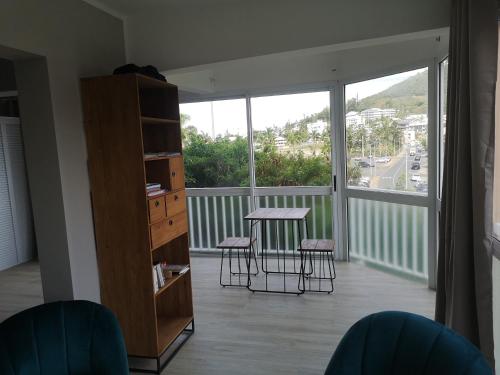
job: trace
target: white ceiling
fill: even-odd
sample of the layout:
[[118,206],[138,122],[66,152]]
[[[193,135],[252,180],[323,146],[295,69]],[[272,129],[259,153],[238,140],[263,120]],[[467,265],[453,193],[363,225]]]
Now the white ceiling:
[[330,86],[338,80],[344,81],[356,81],[418,68],[433,64],[433,59],[445,57],[448,46],[449,29],[438,29],[422,32],[389,37],[286,52],[171,70],[164,72],[168,81],[178,85],[181,90],[182,101],[194,101],[204,98],[226,97],[247,94],[258,95],[274,92],[309,89]]

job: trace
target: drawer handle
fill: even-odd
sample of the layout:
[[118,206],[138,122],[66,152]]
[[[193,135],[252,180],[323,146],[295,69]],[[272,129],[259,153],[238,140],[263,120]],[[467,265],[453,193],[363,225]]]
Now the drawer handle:
[[169,225],[173,225],[173,220],[169,220]]
[[175,177],[176,176],[176,172],[174,172],[176,171],[172,172],[172,177]]
[[174,195],[174,200],[177,201],[178,200],[178,196],[176,195]]
[[160,203],[157,199],[155,202],[155,207],[159,207]]

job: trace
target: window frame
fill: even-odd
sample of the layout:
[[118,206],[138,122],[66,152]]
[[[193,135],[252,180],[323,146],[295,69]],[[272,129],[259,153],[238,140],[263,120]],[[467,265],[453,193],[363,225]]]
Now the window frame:
[[[261,90],[250,90],[224,94],[203,94],[198,97],[181,98],[181,104],[188,103],[242,98],[246,98],[247,118],[247,137],[249,144],[250,188],[246,188],[251,198],[252,209],[255,209],[255,198],[268,195],[281,195],[287,193],[299,193],[301,189],[317,189],[318,194],[331,195],[333,208],[334,218],[332,225],[333,234],[337,244],[337,252],[340,260],[348,260],[347,201],[350,197],[357,198],[359,194],[364,194],[362,198],[424,207],[428,208],[428,284],[430,288],[435,288],[436,284],[437,225],[438,205],[437,188],[439,168],[437,154],[439,138],[437,134],[439,89],[438,74],[438,59],[434,58],[397,65],[384,69],[375,70],[346,77],[341,80],[334,80],[317,84],[288,86]],[[367,192],[362,189],[348,188],[346,183],[345,114],[344,85],[418,69],[428,68],[428,152],[429,156],[428,179],[429,189],[427,195],[411,193],[386,191],[375,191]],[[332,177],[332,182],[337,186],[321,187],[257,187],[255,183],[253,147],[253,133],[251,117],[251,98],[256,97],[314,92],[330,91],[330,109]],[[188,195],[211,195],[210,188],[188,189]],[[228,195],[232,193],[233,188],[226,188]]]

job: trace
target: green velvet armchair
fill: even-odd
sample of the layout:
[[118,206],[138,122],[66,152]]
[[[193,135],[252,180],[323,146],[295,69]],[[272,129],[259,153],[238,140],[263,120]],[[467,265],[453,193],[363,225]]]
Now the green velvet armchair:
[[424,317],[409,313],[388,311],[370,315],[362,319],[352,326],[341,341],[325,373],[327,375],[380,375],[384,374],[419,375],[492,375],[493,372],[481,352],[470,342],[456,333],[442,325]]
[[69,375],[73,374],[112,375],[129,374],[127,356],[124,340],[116,318],[108,309],[101,305],[87,301],[69,301],[44,304],[24,311],[13,316],[0,324],[0,375]]

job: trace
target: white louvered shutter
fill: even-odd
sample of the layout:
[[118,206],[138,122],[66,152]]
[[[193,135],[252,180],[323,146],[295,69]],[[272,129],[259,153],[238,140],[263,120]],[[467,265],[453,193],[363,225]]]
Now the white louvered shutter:
[[10,197],[5,154],[4,145],[5,144],[2,133],[0,131],[0,270],[6,269],[17,264],[18,262],[16,247],[14,228]]
[[35,245],[31,206],[24,154],[24,149],[21,128],[19,121],[11,121],[3,123],[2,130],[4,140],[4,152],[6,163],[13,221],[18,263],[22,263],[31,260],[34,255],[34,249]]

